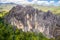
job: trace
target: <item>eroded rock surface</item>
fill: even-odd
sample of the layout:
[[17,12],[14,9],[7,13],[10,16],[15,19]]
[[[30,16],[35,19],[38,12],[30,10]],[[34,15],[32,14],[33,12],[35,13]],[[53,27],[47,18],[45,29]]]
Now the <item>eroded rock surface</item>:
[[[42,12],[40,9],[40,11],[37,9],[32,8],[34,7],[29,6],[25,6],[25,7],[21,5],[18,5],[14,7],[10,10],[8,15],[6,15],[5,20],[10,24],[15,26],[19,29],[21,29],[26,32],[28,31],[37,32],[41,32],[46,36],[50,38],[53,37],[54,31],[56,27],[59,27],[60,27],[60,17],[53,14],[51,14],[53,13],[49,11],[47,12]],[[57,26],[57,25],[58,25],[59,26]]]

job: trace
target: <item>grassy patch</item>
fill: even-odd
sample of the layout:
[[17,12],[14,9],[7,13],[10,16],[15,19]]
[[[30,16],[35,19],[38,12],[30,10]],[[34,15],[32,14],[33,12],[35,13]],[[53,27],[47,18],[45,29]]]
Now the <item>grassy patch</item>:
[[0,17],[4,17],[7,13],[6,11],[2,11],[1,13],[0,11]]

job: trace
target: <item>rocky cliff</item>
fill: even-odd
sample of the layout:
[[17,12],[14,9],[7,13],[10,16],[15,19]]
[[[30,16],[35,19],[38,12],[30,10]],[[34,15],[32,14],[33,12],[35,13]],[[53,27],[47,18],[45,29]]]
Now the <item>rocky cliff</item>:
[[54,31],[56,27],[60,27],[60,16],[59,16],[52,14],[53,13],[49,11],[47,12],[43,12],[40,10],[34,8],[30,6],[26,6],[18,5],[14,7],[9,11],[9,14],[5,16],[5,18],[6,22],[7,22],[12,25],[18,27],[16,28],[21,29],[26,32],[28,31],[35,32],[40,32],[44,34],[45,36],[50,38],[53,37]]

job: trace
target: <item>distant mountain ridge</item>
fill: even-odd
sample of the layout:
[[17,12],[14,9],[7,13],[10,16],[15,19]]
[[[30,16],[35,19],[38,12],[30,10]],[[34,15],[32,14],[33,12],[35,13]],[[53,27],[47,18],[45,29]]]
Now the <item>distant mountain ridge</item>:
[[[54,13],[58,14],[59,16],[60,12],[60,6],[46,6],[34,4],[29,4],[31,6],[35,8],[36,9],[41,10],[45,12],[47,12],[49,10],[53,12]],[[23,5],[24,6],[29,5],[27,4],[18,4],[14,3],[10,2],[12,3],[0,3],[0,11],[7,11],[7,13],[10,9],[11,11],[11,8],[17,5]]]
[[3,4],[13,4],[11,5],[15,4],[13,5],[17,4],[15,3],[9,2],[11,3],[0,3],[0,5]]
[[[19,3],[9,2],[5,2],[7,3],[0,2],[0,4],[12,4],[23,5],[30,5],[28,4],[23,4]],[[51,5],[53,4],[49,5],[45,5],[42,4],[38,6],[60,6],[60,5]],[[37,4],[29,4],[32,5],[39,5]]]

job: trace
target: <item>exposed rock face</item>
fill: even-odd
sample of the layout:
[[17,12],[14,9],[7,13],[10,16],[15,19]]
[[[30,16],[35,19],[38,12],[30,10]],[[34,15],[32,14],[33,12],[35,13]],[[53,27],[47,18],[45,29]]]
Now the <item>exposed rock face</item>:
[[58,28],[60,25],[60,17],[53,14],[49,11],[47,12],[42,12],[40,9],[40,11],[36,9],[32,8],[34,7],[29,6],[25,6],[25,7],[20,5],[16,5],[18,6],[12,8],[9,13],[5,18],[6,21],[12,25],[16,26],[18,29],[22,29],[22,30],[27,32],[28,31],[38,32],[42,32],[45,36],[49,37],[53,37],[53,34],[55,33],[53,33],[55,29],[57,26],[58,25],[59,25]]

